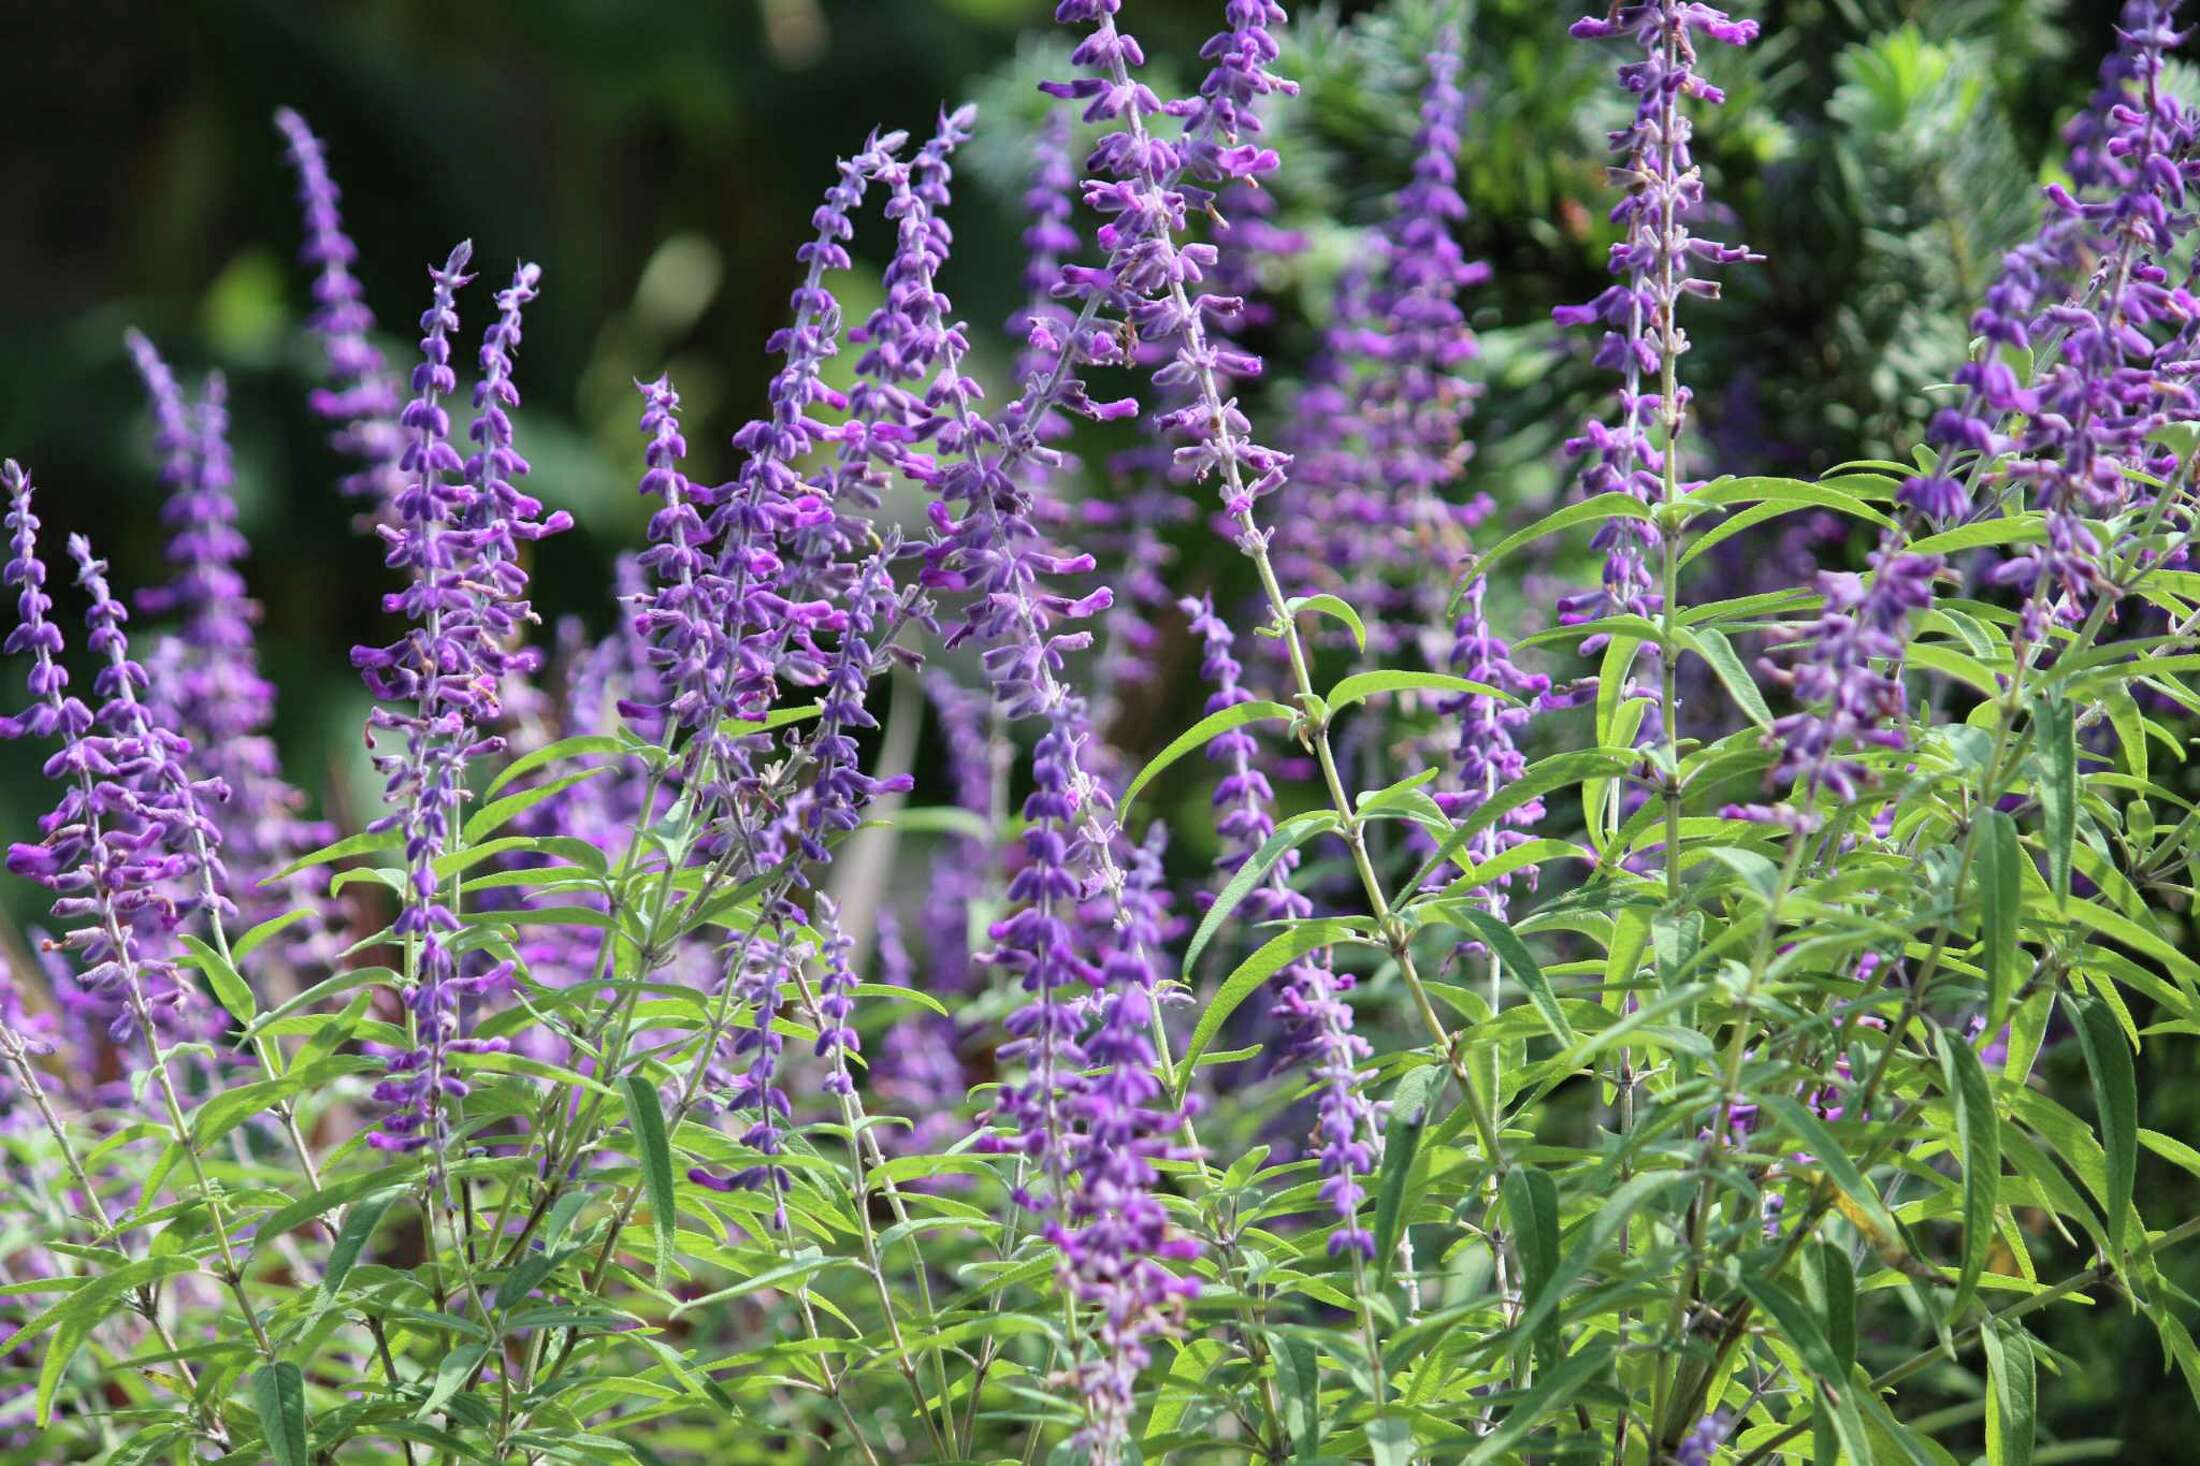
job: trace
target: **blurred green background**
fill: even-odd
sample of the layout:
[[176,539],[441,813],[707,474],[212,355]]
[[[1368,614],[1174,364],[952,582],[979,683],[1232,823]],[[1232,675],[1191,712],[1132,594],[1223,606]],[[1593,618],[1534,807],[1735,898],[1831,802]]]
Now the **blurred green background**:
[[[925,130],[938,104],[975,96],[987,106],[953,214],[958,248],[944,282],[979,341],[978,370],[998,383],[1009,347],[997,327],[1017,303],[1017,169],[1051,6],[1046,0],[745,0],[644,6],[623,0],[89,3],[8,6],[0,66],[7,221],[0,229],[0,448],[34,469],[49,533],[89,531],[126,587],[159,577],[161,545],[147,419],[120,338],[137,324],[189,375],[216,365],[230,376],[244,526],[292,778],[336,806],[360,796],[362,694],[344,659],[353,642],[383,640],[380,553],[329,488],[340,467],[303,404],[319,360],[298,329],[306,298],[292,188],[269,117],[290,103],[323,134],[391,359],[405,366],[428,263],[468,236],[486,278],[462,305],[471,335],[492,283],[521,255],[544,266],[544,296],[527,316],[520,437],[538,494],[575,512],[581,528],[542,547],[535,586],[542,612],[609,622],[611,557],[641,537],[633,377],[671,368],[686,398],[694,475],[731,476],[727,435],[758,405],[800,238],[834,161],[875,124]],[[1746,240],[1772,257],[1699,319],[1692,372],[1720,469],[1808,472],[1848,457],[1905,452],[1997,255],[2035,219],[2035,185],[2056,168],[2055,128],[2087,95],[2117,7],[2106,0],[1789,0],[1731,7],[1765,19],[1769,38],[1749,56],[1712,59],[1735,104],[1703,130],[1702,153],[1727,217],[1705,232]],[[1548,328],[1548,306],[1600,288],[1609,198],[1600,134],[1621,115],[1603,54],[1563,42],[1572,3],[1485,0],[1466,72],[1474,107],[1463,162],[1471,248],[1499,271],[1475,306],[1494,386],[1482,410],[1480,474],[1502,505],[1531,505],[1555,487],[1551,450],[1602,386]],[[1407,170],[1416,48],[1429,8],[1415,0],[1395,25],[1295,5],[1290,67],[1306,79],[1277,193],[1315,248],[1269,283],[1288,308],[1268,345],[1286,361],[1311,343],[1332,274]],[[2106,1302],[2050,1335],[2071,1357],[2044,1389],[2059,1434],[2125,1437],[2128,1460],[2191,1459],[2190,1409],[2146,1326]],[[1220,14],[1220,0],[1130,0],[1126,18],[1163,71],[1184,68]],[[2196,1121],[2191,1058],[2151,1062],[2147,1123],[2189,1137]],[[0,750],[0,817],[19,838],[45,803],[30,749]],[[889,236],[871,219],[843,293],[851,320],[868,310]],[[2194,1186],[2148,1159],[2143,1210],[2157,1224],[2192,1211]],[[1188,678],[1149,697],[1141,715],[1166,728],[1201,695]],[[1188,585],[1222,573],[1193,525],[1179,569]],[[1954,1365],[1941,1382],[1959,1411],[1975,1388]],[[36,905],[26,887],[4,897],[19,921]]]

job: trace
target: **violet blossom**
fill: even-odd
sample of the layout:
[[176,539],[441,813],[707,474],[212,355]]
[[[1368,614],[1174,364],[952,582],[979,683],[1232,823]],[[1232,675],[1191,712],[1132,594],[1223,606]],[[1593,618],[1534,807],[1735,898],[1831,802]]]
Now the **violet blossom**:
[[[1336,972],[1325,948],[1295,958],[1275,978],[1276,998],[1269,1014],[1284,1028],[1277,1063],[1305,1067],[1317,1089],[1315,1139],[1320,1165],[1320,1194],[1338,1218],[1328,1244],[1330,1255],[1373,1255],[1374,1237],[1358,1220],[1366,1192],[1360,1181],[1373,1167],[1376,1135],[1374,1109],[1361,1091],[1358,1065],[1372,1050],[1354,1030],[1354,1014],[1342,995],[1352,987],[1352,976]],[[1207,757],[1224,767],[1211,798],[1217,832],[1224,843],[1217,868],[1234,875],[1274,834],[1273,789],[1254,761],[1258,746],[1243,728],[1227,730],[1208,744]],[[1182,603],[1193,633],[1202,639],[1201,676],[1212,688],[1204,709],[1211,714],[1251,699],[1242,685],[1232,632],[1206,597]],[[1256,925],[1304,919],[1312,915],[1312,903],[1289,879],[1301,860],[1293,848],[1280,855],[1244,902],[1247,919]]]
[[284,106],[274,114],[296,174],[305,232],[299,258],[318,270],[313,287],[315,310],[308,324],[322,344],[328,385],[314,391],[309,402],[316,414],[335,425],[330,444],[361,464],[338,485],[345,494],[360,498],[379,514],[405,485],[399,462],[406,438],[397,418],[402,399],[399,383],[371,338],[375,322],[358,279],[350,273],[358,251],[343,229],[339,190],[328,172],[324,147],[299,114]]
[[[153,406],[162,482],[171,490],[161,516],[171,535],[166,555],[175,575],[167,584],[139,592],[139,609],[179,617],[179,628],[156,639],[148,663],[148,698],[158,725],[175,729],[197,750],[200,767],[230,790],[229,799],[210,812],[226,860],[238,877],[225,890],[248,928],[298,908],[318,906],[318,895],[304,878],[273,879],[292,859],[334,838],[329,825],[301,817],[305,795],[285,780],[270,730],[274,715],[274,689],[259,670],[255,633],[260,611],[236,565],[250,548],[236,526],[224,385],[219,374],[209,374],[198,403],[189,405],[152,342],[133,330],[126,339]],[[288,927],[277,940],[293,968],[322,968],[334,960],[335,944],[325,918]]]
[[199,878],[219,839],[200,810],[227,791],[191,777],[181,762],[189,750],[172,731],[148,728],[136,699],[146,680],[143,668],[129,659],[123,607],[109,593],[103,567],[80,535],[69,546],[90,600],[88,646],[102,662],[93,682],[98,711],[68,693],[69,675],[57,659],[65,644],[60,628],[50,620],[30,476],[10,459],[0,471],[9,500],[10,555],[0,582],[18,587],[17,622],[4,643],[8,654],[30,653],[30,707],[0,721],[0,737],[58,739],[60,747],[45,762],[44,775],[61,786],[58,804],[40,820],[41,843],[10,846],[7,869],[55,892],[54,915],[68,930],[54,945],[77,956],[81,984],[96,997],[121,1000],[107,1034],[118,1045],[140,1032],[157,1048],[153,1026],[178,1026],[191,995],[168,952],[166,937],[198,900]]
[[381,1150],[406,1151],[443,1144],[444,1102],[467,1094],[465,1082],[447,1070],[449,1054],[498,1050],[504,1041],[460,1037],[460,1004],[501,989],[512,978],[509,960],[463,977],[453,942],[460,921],[442,898],[437,862],[449,851],[460,806],[465,763],[501,749],[503,740],[487,732],[499,719],[498,681],[515,654],[499,639],[525,618],[524,577],[505,556],[506,534],[533,534],[538,526],[516,529],[504,519],[533,505],[500,482],[513,469],[496,444],[508,440],[509,355],[517,336],[517,313],[533,283],[500,294],[501,317],[484,339],[481,439],[472,482],[449,438],[449,419],[441,402],[457,390],[449,337],[459,328],[454,295],[466,282],[471,243],[461,243],[442,267],[430,271],[434,297],[421,318],[421,362],[413,372],[413,398],[399,418],[409,437],[399,463],[407,484],[391,503],[394,522],[377,528],[390,547],[385,562],[409,576],[405,589],[385,595],[385,609],[413,623],[399,640],[385,647],[355,647],[352,660],[379,703],[369,714],[368,734],[401,734],[401,750],[374,749],[390,810],[368,829],[401,831],[407,872],[404,903],[392,931],[407,946],[416,1044],[389,1060],[389,1075],[373,1092],[387,1111],[369,1140]]
[[[1818,580],[1824,602],[1818,621],[1795,632],[1792,664],[1760,663],[1767,677],[1790,690],[1804,709],[1776,720],[1766,741],[1781,753],[1767,780],[1800,786],[1805,803],[1824,788],[1843,801],[1854,800],[1868,776],[1865,766],[1844,750],[1856,746],[1903,748],[1905,736],[1893,726],[1907,711],[1900,669],[1912,614],[1929,608],[1940,559],[1883,549],[1872,555],[1872,576],[1824,573]],[[1802,813],[1783,817],[1785,822],[1810,822],[1812,816]]]
[[[1696,73],[1696,34],[1736,47],[1756,40],[1758,25],[1691,0],[1650,0],[1572,23],[1576,39],[1630,38],[1645,55],[1619,68],[1621,84],[1640,100],[1632,125],[1610,135],[1624,196],[1610,216],[1626,233],[1610,250],[1609,269],[1618,281],[1587,305],[1558,307],[1552,314],[1560,325],[1605,327],[1594,363],[1621,376],[1616,423],[1594,418],[1565,448],[1570,457],[1590,459],[1581,480],[1587,494],[1625,493],[1648,504],[1662,500],[1690,395],[1673,375],[1674,362],[1690,348],[1677,314],[1683,296],[1717,299],[1720,285],[1690,273],[1695,263],[1720,265],[1761,260],[1745,249],[1691,236],[1688,219],[1704,209],[1704,185],[1690,149],[1693,127],[1685,103],[1692,100],[1716,106],[1724,95]],[[1606,555],[1602,589],[1562,600],[1562,618],[1568,625],[1621,613],[1655,614],[1660,602],[1645,561],[1657,532],[1643,519],[1615,515],[1602,523],[1592,543]]]
[[2043,602],[2059,595],[2061,616],[2075,622],[2107,583],[2100,543],[2084,519],[2113,516],[2131,495],[2126,471],[2154,467],[2148,437],[2167,422],[2164,400],[2192,401],[2189,384],[2164,382],[2148,327],[2200,313],[2188,294],[2170,289],[2164,262],[2193,221],[2184,208],[2191,163],[2180,161],[2200,136],[2200,122],[2161,87],[2165,49],[2183,38],[2170,27],[2174,5],[2138,1],[2126,7],[2118,45],[2137,95],[2110,109],[2104,173],[2115,192],[2098,202],[2083,202],[2051,185],[2049,206],[2070,221],[2099,257],[2084,297],[2047,308],[2039,325],[2055,333],[2025,423],[2003,472],[2010,481],[2028,485],[2045,518],[2046,538],[1995,567],[1993,579],[2027,591],[2026,638],[2040,639]]

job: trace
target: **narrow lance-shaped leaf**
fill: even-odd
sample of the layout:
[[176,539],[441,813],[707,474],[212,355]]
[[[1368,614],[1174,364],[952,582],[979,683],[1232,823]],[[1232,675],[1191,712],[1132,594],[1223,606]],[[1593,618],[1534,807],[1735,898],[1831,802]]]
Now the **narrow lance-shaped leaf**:
[[1484,1436],[1461,1459],[1463,1466],[1487,1466],[1520,1459],[1517,1448],[1539,1424],[1551,1419],[1556,1408],[1609,1368],[1612,1351],[1610,1343],[1598,1342],[1585,1347],[1551,1370],[1540,1373],[1529,1389],[1524,1392],[1497,1427]]
[[1495,960],[1526,990],[1549,1029],[1561,1044],[1572,1044],[1576,1036],[1560,1007],[1548,980],[1531,953],[1507,923],[1469,900],[1442,900],[1413,908],[1423,922],[1438,921],[1472,932],[1486,942]]
[[1982,1335],[1989,1376],[1986,1429],[1988,1460],[1995,1466],[2032,1466],[2037,1432],[2037,1384],[2035,1359],[2029,1335],[2018,1325],[1990,1319]]
[[1205,1050],[1235,1008],[1271,976],[1297,958],[1315,950],[1360,938],[1353,928],[1340,920],[1320,919],[1299,922],[1252,953],[1225,980],[1200,1017],[1178,1069],[1187,1084]]
[[296,1364],[280,1360],[253,1373],[252,1394],[270,1455],[277,1466],[309,1466],[309,1442],[302,1373]]
[[2105,1162],[2106,1233],[2112,1261],[2120,1255],[2131,1211],[2136,1172],[2138,1137],[2136,1084],[2132,1056],[2110,1007],[2097,997],[2069,998],[2087,1067],[2092,1079]]
[[1205,949],[1229,917],[1288,851],[1319,833],[1340,827],[1339,818],[1332,810],[1310,810],[1280,822],[1264,844],[1234,872],[1204,916],[1187,949],[1182,968],[1189,975]]
[[645,1076],[634,1072],[623,1077],[621,1090],[632,1128],[652,1214],[656,1251],[655,1266],[660,1279],[665,1278],[672,1266],[677,1210],[677,1197],[665,1120],[657,1088]]
[[2062,907],[2069,904],[2077,811],[2076,744],[2074,716],[2070,703],[2059,699],[2043,704],[2037,715],[2039,796],[2045,824],[2052,890]]
[[1393,1095],[1389,1121],[1383,1128],[1383,1152],[1376,1190],[1375,1261],[1379,1280],[1387,1283],[1413,1197],[1407,1194],[1416,1156],[1447,1073],[1442,1065],[1427,1065],[1411,1071],[1400,1080]]
[[1127,785],[1119,806],[1126,809],[1151,781],[1185,755],[1223,733],[1252,723],[1266,721],[1288,721],[1297,716],[1291,708],[1274,702],[1253,701],[1237,704],[1204,717],[1153,757]]
[[2015,823],[2007,813],[1991,809],[1984,814],[1978,833],[1978,882],[1981,899],[1981,921],[1988,988],[1987,1035],[1998,1035],[2006,1023],[2011,996],[2018,986],[2020,949],[2017,932],[2022,903],[2022,852]]
[[[1549,1173],[1536,1166],[1520,1164],[1507,1171],[1502,1190],[1507,1216],[1524,1275],[1521,1281],[1521,1298],[1528,1303],[1536,1302],[1557,1274],[1560,1255],[1560,1215],[1556,1185]],[[1558,1341],[1555,1313],[1548,1318],[1534,1346],[1547,1365]]]
[[1998,1119],[1991,1088],[1976,1052],[1960,1037],[1943,1028],[1935,1034],[1945,1086],[1956,1110],[1959,1152],[1962,1165],[1964,1245],[1957,1289],[1948,1312],[1958,1317],[1974,1296],[1993,1240],[2001,1166]]

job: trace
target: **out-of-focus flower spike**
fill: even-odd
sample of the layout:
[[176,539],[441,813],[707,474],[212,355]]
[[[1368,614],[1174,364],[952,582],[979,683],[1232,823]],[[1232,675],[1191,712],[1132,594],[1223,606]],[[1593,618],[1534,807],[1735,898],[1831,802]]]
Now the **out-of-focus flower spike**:
[[404,483],[398,461],[405,443],[396,417],[402,400],[399,383],[372,340],[374,317],[352,268],[358,252],[341,224],[340,193],[328,170],[324,146],[298,113],[284,106],[274,115],[296,174],[305,229],[300,259],[317,270],[313,288],[315,309],[309,325],[322,344],[328,383],[310,398],[315,413],[335,425],[331,441],[336,450],[359,461],[361,466],[341,481],[340,488],[380,513]]

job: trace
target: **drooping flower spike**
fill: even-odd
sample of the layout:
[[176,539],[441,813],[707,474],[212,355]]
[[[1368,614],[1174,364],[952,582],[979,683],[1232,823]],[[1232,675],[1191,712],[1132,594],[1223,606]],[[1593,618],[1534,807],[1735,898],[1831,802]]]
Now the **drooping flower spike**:
[[299,258],[317,270],[313,286],[315,310],[308,324],[322,345],[328,383],[309,398],[314,412],[334,425],[330,443],[340,452],[359,461],[360,467],[341,481],[340,488],[379,514],[403,487],[403,472],[397,463],[404,449],[404,434],[397,420],[402,401],[401,386],[371,338],[376,321],[352,268],[358,252],[342,226],[339,190],[328,170],[324,146],[298,113],[285,106],[274,115],[296,175],[305,231]]

